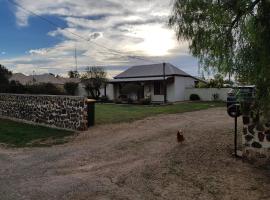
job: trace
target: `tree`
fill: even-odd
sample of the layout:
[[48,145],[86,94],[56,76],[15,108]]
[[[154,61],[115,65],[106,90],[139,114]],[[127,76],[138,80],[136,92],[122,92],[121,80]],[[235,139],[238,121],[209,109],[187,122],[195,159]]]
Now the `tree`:
[[11,93],[22,94],[26,93],[26,89],[25,86],[20,83],[20,82],[12,80],[12,82],[11,80],[8,87],[8,91],[6,92]]
[[100,90],[102,86],[106,85],[107,79],[107,74],[102,67],[88,67],[87,66],[86,71],[81,77],[82,82],[85,86],[85,90],[88,92],[88,96],[91,96],[91,98],[98,99],[99,99],[100,95]]
[[38,94],[55,95],[64,95],[64,91],[59,87],[58,88],[55,84],[49,83],[38,83],[40,84],[36,84],[26,85],[25,88],[27,93],[32,94]]
[[210,1],[192,0],[176,0],[173,9],[169,22],[170,26],[175,29],[178,39],[183,39],[189,41],[189,47],[192,54],[199,58],[201,64],[207,69],[213,69],[225,75],[229,74],[234,76],[239,80],[244,80],[246,84],[252,84],[256,85],[256,106],[252,109],[263,113],[264,119],[269,119],[270,115],[270,47],[269,43],[270,39],[270,0],[214,0]]
[[64,88],[67,93],[67,94],[71,95],[75,95],[76,91],[78,87],[78,83],[70,82],[68,82],[64,84]]
[[11,77],[12,73],[11,71],[10,71],[2,65],[0,63],[0,85],[5,85],[9,83],[9,78]]
[[0,92],[4,92],[2,93],[8,92],[9,84],[9,78],[11,77],[12,73],[11,71],[10,71],[2,65],[0,63]]
[[68,72],[69,78],[80,78],[80,76],[79,72],[75,70],[76,71],[72,71],[72,70]]

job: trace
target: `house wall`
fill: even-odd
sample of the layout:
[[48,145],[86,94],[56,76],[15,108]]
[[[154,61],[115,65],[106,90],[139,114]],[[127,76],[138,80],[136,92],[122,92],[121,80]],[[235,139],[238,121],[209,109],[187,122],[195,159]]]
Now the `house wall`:
[[[173,83],[168,83],[167,86],[167,101],[170,102],[174,102],[175,96],[175,91],[174,93],[175,88],[175,84]],[[151,93],[150,91],[151,96],[151,100],[154,102],[163,102],[164,100],[164,95],[155,95],[154,92],[154,83],[151,83]]]
[[[114,88],[113,84],[107,84],[106,87],[106,96],[110,99],[108,100],[113,100],[114,98]],[[101,91],[101,96],[104,96],[105,95],[105,91],[104,86],[102,89],[101,87],[100,93]]]
[[190,77],[184,77],[176,76],[174,85],[175,85],[174,91],[170,91],[175,93],[174,99],[171,100],[174,102],[187,100],[185,98],[185,93],[187,88],[193,88],[195,85],[195,79]]
[[85,102],[86,99],[83,97],[63,96],[43,95],[28,95],[6,94],[0,94],[0,117],[18,120],[54,127],[73,130],[87,130],[87,106]]
[[[190,77],[181,77],[175,76],[173,82],[167,84],[167,98],[168,102],[172,102],[183,101],[185,100],[185,92],[186,88],[195,86],[195,79],[194,79]],[[152,101],[155,102],[163,102],[164,100],[164,95],[154,95],[154,83],[152,82],[146,82],[144,86],[144,92],[145,98],[149,97],[150,96]],[[113,93],[111,95],[113,100],[119,96],[119,89],[117,84],[115,84],[113,89],[109,90]],[[137,98],[137,93],[133,95]]]
[[191,94],[195,94],[199,95],[202,101],[212,101],[214,100],[213,96],[214,94],[218,94],[219,98],[219,100],[223,101],[227,101],[227,95],[231,88],[187,88],[185,91],[185,100],[189,100]]
[[[167,101],[170,102],[184,101],[185,99],[185,92],[186,88],[195,86],[195,81],[193,78],[187,77],[181,77],[175,76],[173,82],[167,84]],[[149,93],[151,94],[151,100],[154,102],[163,102],[164,100],[164,95],[154,95],[154,84],[152,83],[151,82],[150,87],[151,89]],[[146,92],[145,93],[146,95]]]
[[[106,92],[107,96],[109,99],[109,100],[113,100],[115,98],[114,95],[114,88],[113,84],[107,84],[106,88]],[[85,91],[85,86],[81,83],[79,83],[77,90],[75,94],[78,96],[86,96],[84,97],[88,96],[88,94],[86,90]],[[103,96],[105,93],[104,87],[100,89],[101,96]]]
[[76,96],[86,96],[84,97],[88,96],[88,95],[85,89],[83,84],[81,82],[80,84],[79,82],[78,87],[75,93]]

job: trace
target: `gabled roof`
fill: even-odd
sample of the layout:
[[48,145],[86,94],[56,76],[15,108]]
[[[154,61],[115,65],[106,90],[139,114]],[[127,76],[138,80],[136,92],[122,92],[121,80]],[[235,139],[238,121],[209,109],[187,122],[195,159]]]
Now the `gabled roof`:
[[[132,78],[152,77],[158,77],[163,76],[163,63],[158,63],[160,64],[143,65],[139,66],[134,66],[121,73],[115,77],[114,76],[115,79]],[[175,76],[173,75],[179,76],[192,77],[192,76],[183,71],[169,63],[165,63],[165,72],[166,76]]]

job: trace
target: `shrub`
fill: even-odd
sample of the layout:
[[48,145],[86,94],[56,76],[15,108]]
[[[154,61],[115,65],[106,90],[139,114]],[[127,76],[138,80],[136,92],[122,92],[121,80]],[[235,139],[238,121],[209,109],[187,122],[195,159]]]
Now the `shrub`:
[[51,83],[43,83],[41,84],[27,85],[26,88],[27,93],[32,94],[39,94],[56,95],[64,95],[65,93],[60,88],[55,85]]
[[212,95],[212,97],[214,101],[218,101],[219,99],[219,95],[220,94],[216,93]]
[[10,93],[23,94],[27,92],[26,87],[20,83],[16,81],[14,81],[14,80],[10,82],[7,88],[7,92]]
[[103,102],[108,102],[109,100],[110,99],[106,96],[104,95],[100,97],[100,101]]
[[119,104],[123,103],[121,102],[123,101],[119,98],[115,99],[114,103]]
[[199,101],[200,100],[200,96],[197,94],[191,94],[190,96],[190,100],[193,101]]
[[127,101],[128,105],[129,104],[135,103],[134,102],[132,98],[128,98]]
[[139,102],[139,104],[144,105],[150,105],[151,103],[151,99],[149,98],[143,98],[145,99],[140,99]]
[[70,82],[68,82],[64,84],[64,88],[67,94],[71,95],[75,95],[76,91],[78,87],[78,83]]
[[8,93],[9,91],[9,85],[5,84],[0,84],[0,93]]

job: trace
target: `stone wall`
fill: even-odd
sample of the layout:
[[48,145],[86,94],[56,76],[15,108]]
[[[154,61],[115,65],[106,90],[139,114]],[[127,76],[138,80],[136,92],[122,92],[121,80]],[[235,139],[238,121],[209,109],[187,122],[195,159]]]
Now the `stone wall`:
[[75,130],[87,130],[87,113],[86,111],[87,107],[84,97],[61,96],[43,95],[28,95],[6,94],[0,94],[0,117],[7,118],[22,120],[43,125],[47,125],[53,127]]
[[270,123],[267,123],[262,126],[257,125],[255,122],[253,122],[252,118],[248,116],[243,116],[243,122],[244,126],[243,131],[243,139],[242,137],[243,145],[243,157],[247,159],[258,163],[261,164],[269,163],[270,161]]

